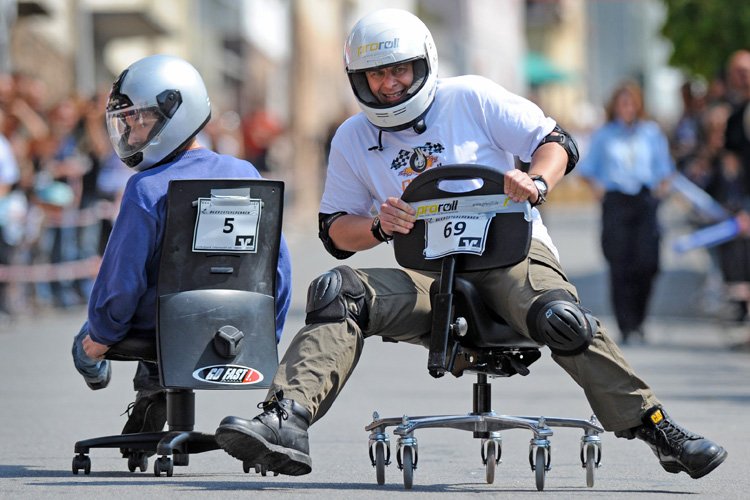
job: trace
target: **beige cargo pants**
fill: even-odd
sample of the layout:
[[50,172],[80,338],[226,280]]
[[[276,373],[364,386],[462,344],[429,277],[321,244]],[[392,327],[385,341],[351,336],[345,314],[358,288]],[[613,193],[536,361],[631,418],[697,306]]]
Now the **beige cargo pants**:
[[[403,269],[356,269],[366,288],[366,299],[369,310],[369,323],[364,331],[352,320],[330,323],[305,325],[298,333],[285,353],[272,383],[269,396],[278,390],[283,390],[285,398],[293,399],[310,411],[314,421],[323,417],[341,391],[357,364],[366,338],[377,336],[410,343],[428,346],[431,323],[429,289],[434,277]],[[604,327],[599,323],[591,346],[581,354],[566,357],[552,354],[553,358],[583,390],[592,409],[605,429],[612,431],[624,430],[641,424],[640,418],[643,411],[659,403],[652,391],[634,372],[626,361],[617,345],[609,338]],[[569,282],[552,252],[542,243],[533,239],[528,258],[509,268],[462,274],[473,282],[490,306],[518,331],[529,337],[526,315],[534,300],[545,291],[562,289],[578,297],[575,287]]]

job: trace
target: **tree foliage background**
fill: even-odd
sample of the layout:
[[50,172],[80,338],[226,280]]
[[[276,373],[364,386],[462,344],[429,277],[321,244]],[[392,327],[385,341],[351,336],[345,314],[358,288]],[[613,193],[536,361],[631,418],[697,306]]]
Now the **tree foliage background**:
[[739,49],[750,49],[750,0],[664,0],[669,11],[661,33],[672,42],[674,49],[669,63],[684,70],[691,75],[700,75],[708,79],[712,78],[723,69],[730,54]]

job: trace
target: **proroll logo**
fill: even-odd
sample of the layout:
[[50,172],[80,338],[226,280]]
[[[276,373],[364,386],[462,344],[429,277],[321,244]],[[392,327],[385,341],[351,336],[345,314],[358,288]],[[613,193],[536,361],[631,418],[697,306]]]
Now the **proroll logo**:
[[262,373],[252,368],[239,365],[213,365],[196,369],[193,373],[193,377],[198,380],[209,383],[227,385],[241,385],[254,384],[263,380],[264,378]]

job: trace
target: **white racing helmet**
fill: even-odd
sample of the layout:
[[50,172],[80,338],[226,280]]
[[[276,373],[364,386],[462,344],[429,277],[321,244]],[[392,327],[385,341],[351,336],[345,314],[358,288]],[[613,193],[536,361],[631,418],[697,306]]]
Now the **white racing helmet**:
[[206,87],[198,71],[189,63],[179,58],[165,55],[154,55],[139,60],[122,72],[114,83],[110,93],[106,110],[106,121],[111,143],[120,159],[131,168],[141,171],[162,163],[181,151],[210,119],[211,109]]
[[[359,105],[371,123],[382,130],[397,131],[416,125],[428,110],[434,100],[438,66],[437,52],[430,32],[421,20],[409,12],[397,9],[383,9],[367,15],[359,20],[352,29],[345,43],[344,54],[345,67],[354,93]],[[414,64],[414,82],[407,92],[406,98],[395,104],[381,104],[370,91],[365,74],[366,71],[410,61]]]

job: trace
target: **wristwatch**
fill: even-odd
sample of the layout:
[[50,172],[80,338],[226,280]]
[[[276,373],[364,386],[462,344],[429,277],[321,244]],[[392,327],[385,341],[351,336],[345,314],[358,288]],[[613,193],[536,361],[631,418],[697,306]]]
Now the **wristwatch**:
[[533,175],[529,177],[533,180],[538,192],[538,197],[535,203],[531,203],[532,207],[535,207],[541,205],[546,201],[546,197],[548,192],[548,186],[544,178],[540,175]]

